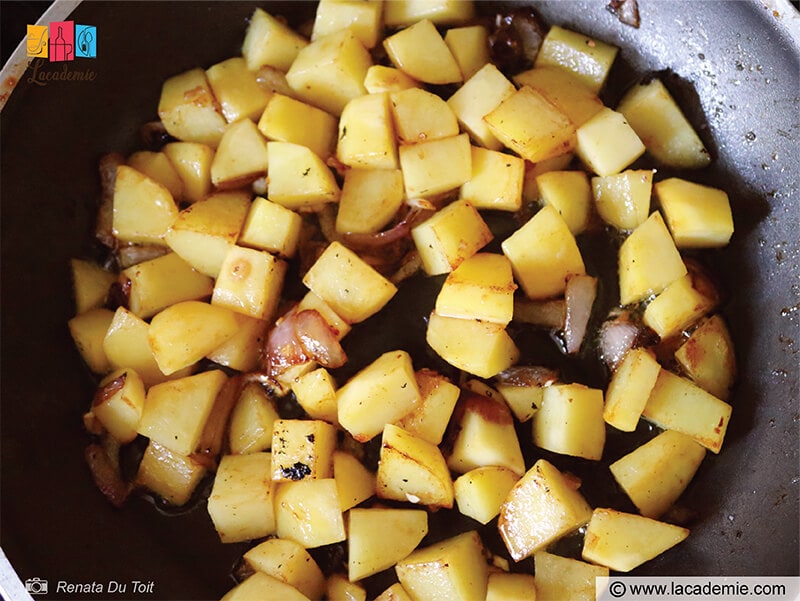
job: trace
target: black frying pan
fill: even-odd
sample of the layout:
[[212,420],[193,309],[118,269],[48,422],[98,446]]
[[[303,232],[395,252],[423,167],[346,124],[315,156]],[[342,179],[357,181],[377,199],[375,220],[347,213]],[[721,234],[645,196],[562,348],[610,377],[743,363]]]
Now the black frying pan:
[[[154,117],[162,80],[192,66],[208,66],[238,52],[247,20],[256,3],[189,2],[84,2],[74,11],[75,21],[97,26],[99,57],[85,63],[95,74],[94,81],[36,84],[20,81],[0,116],[2,194],[1,471],[0,544],[23,581],[34,576],[49,579],[51,598],[218,599],[233,584],[228,574],[245,547],[219,544],[203,505],[168,518],[139,497],[121,511],[113,509],[95,488],[83,460],[81,419],[93,392],[93,382],[74,349],[65,324],[72,314],[68,258],[87,254],[99,187],[95,166],[100,155],[110,149],[129,153],[139,146],[138,126]],[[759,2],[640,1],[641,28],[626,27],[604,9],[604,0],[534,3],[546,20],[586,32],[622,46],[613,77],[622,86],[646,71],[670,69],[668,81],[715,154],[714,166],[694,178],[729,191],[737,229],[731,245],[712,259],[732,297],[724,309],[731,323],[741,371],[732,420],[722,454],[707,459],[681,502],[699,513],[689,540],[641,569],[640,574],[699,575],[798,575],[798,352],[800,348],[799,208],[800,60],[797,12],[784,2],[776,13]],[[153,594],[104,595],[55,593],[58,580],[74,583],[154,581]],[[298,23],[314,12],[308,3],[273,2],[268,9]]]

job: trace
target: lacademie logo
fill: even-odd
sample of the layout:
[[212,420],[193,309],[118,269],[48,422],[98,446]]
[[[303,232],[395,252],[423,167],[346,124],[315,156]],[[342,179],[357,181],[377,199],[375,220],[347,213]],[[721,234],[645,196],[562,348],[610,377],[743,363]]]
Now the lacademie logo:
[[72,61],[76,58],[97,58],[97,34],[95,26],[77,24],[73,21],[58,21],[45,25],[27,25],[27,37],[26,44],[28,57],[47,59],[51,62],[61,62]]

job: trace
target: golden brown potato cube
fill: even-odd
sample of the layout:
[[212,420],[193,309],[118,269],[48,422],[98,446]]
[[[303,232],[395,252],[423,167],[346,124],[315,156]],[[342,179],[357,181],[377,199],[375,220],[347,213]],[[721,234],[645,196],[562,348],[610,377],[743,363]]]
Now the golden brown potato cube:
[[301,216],[293,211],[262,197],[256,197],[250,206],[239,236],[238,245],[264,250],[284,258],[290,258],[295,255],[299,241],[302,222]]
[[385,590],[375,598],[375,601],[412,601],[412,599],[399,582],[396,582]]
[[245,191],[215,193],[181,211],[166,233],[165,240],[172,250],[198,271],[215,279],[219,274],[221,265],[230,248],[235,244],[250,207],[250,194]]
[[502,251],[509,258],[516,279],[527,296],[532,299],[544,299],[564,293],[569,275],[582,275],[586,273],[584,263],[576,242],[566,223],[555,208],[546,205],[524,225],[502,243]]
[[70,259],[76,314],[80,314],[86,310],[98,308],[104,305],[111,285],[116,279],[115,274],[104,269],[99,265],[91,261],[79,259]]
[[544,173],[538,176],[536,180],[542,202],[547,205],[554,207],[559,213],[573,235],[577,235],[583,232],[588,226],[591,214],[592,202],[591,191],[587,175],[582,171],[562,171],[558,170]]
[[363,501],[375,495],[376,491],[376,475],[365,467],[358,458],[345,451],[336,450],[333,454],[333,471],[341,506],[343,512],[356,506]]
[[261,601],[309,601],[308,597],[293,587],[272,576],[262,572],[255,572],[230,590],[222,597],[222,601],[250,601],[254,599]]
[[258,129],[269,140],[294,143],[306,146],[323,159],[328,159],[333,153],[336,144],[338,124],[336,118],[324,111],[309,104],[282,94],[276,94],[271,97],[258,122]]
[[488,33],[485,27],[481,25],[457,27],[448,29],[444,37],[445,42],[453,55],[461,71],[463,80],[467,80],[490,61]]
[[105,429],[118,441],[123,444],[128,443],[136,438],[138,425],[142,414],[145,401],[145,388],[141,378],[134,370],[129,368],[115,371],[110,374],[101,381],[92,403],[92,412]]
[[597,175],[604,176],[620,173],[644,153],[645,148],[633,129],[629,126],[622,114],[608,108],[604,108],[576,129],[576,143],[575,150],[580,159]]
[[335,479],[307,479],[280,483],[277,487],[275,506],[277,525],[277,534],[279,538],[293,540],[308,549],[343,541],[346,537],[344,522],[337,491]]
[[342,110],[338,128],[338,140],[336,152],[338,160],[350,167],[368,169],[396,169],[398,165],[397,146],[394,127],[389,107],[389,97],[387,92],[360,96],[350,100]]
[[128,157],[127,163],[129,166],[157,182],[168,189],[174,200],[178,200],[182,199],[184,186],[183,181],[169,159],[164,152],[142,151],[137,151]]
[[180,141],[201,143],[214,147],[218,144],[226,125],[226,120],[219,110],[218,103],[208,82],[205,72],[198,67],[167,79],[163,82],[158,108],[158,115],[168,133]]
[[621,230],[632,230],[644,223],[650,212],[650,203],[654,170],[628,170],[621,173],[605,176],[596,176],[591,179],[592,192],[597,212],[605,222]]
[[318,368],[299,377],[292,384],[292,390],[299,404],[312,419],[324,420],[338,426],[338,410],[336,400],[336,383],[328,370],[324,368]]
[[262,572],[295,588],[310,599],[320,599],[325,591],[325,577],[319,566],[306,549],[294,541],[277,538],[270,538],[250,549],[244,554],[243,558],[248,566],[254,570]]
[[68,325],[75,346],[86,364],[95,374],[104,374],[111,370],[111,365],[104,349],[103,342],[108,329],[114,319],[114,312],[104,308],[97,308],[88,310],[70,319]]
[[420,394],[420,401],[413,410],[398,420],[396,424],[411,434],[436,445],[441,443],[446,429],[460,394],[460,389],[444,376],[432,370],[424,368],[415,373],[416,379]]
[[598,566],[574,559],[551,554],[544,551],[538,551],[534,556],[535,581],[537,598],[546,600],[553,599],[576,601],[594,601],[596,597],[597,578],[608,578],[609,574],[608,567]]
[[376,46],[382,34],[383,20],[383,1],[321,0],[317,7],[311,37],[312,41],[329,34],[334,33],[349,27],[364,46],[370,49]]
[[349,580],[346,575],[338,573],[333,573],[328,577],[326,585],[326,598],[332,601],[367,601],[367,590],[360,584]]
[[218,189],[229,189],[240,188],[265,175],[267,171],[267,143],[252,120],[245,119],[229,125],[223,135],[213,159],[210,170],[211,183]]
[[457,83],[463,80],[460,68],[453,55],[434,25],[429,19],[424,18],[386,38],[383,42],[383,46],[393,64],[413,78],[419,81],[431,84],[438,84]]
[[[417,547],[428,531],[428,516],[426,511],[414,509],[372,508],[368,509],[353,509],[349,512],[348,529],[348,578],[352,583],[392,567],[399,561],[404,559]],[[386,536],[386,532],[391,532],[391,537]]]
[[736,375],[736,360],[733,343],[724,319],[721,315],[714,315],[702,321],[675,353],[675,358],[689,377],[701,387],[722,400],[727,400]]
[[383,430],[377,474],[376,491],[379,498],[389,499],[436,507],[452,508],[454,498],[453,483],[445,460],[439,448],[431,443],[410,434],[401,428],[387,423]]
[[273,318],[279,302],[287,266],[286,262],[266,252],[237,246],[231,246],[224,258],[215,285],[211,301],[212,305],[225,308],[257,319],[268,320]]
[[395,127],[398,143],[403,144],[413,144],[424,141],[444,138],[460,134],[459,127],[453,111],[441,97],[420,88],[410,88],[402,91],[395,92],[390,95],[390,105]]
[[195,202],[201,200],[210,194],[212,190],[211,173],[211,167],[215,153],[214,149],[205,144],[189,142],[172,142],[164,146],[163,151],[168,157],[183,183],[183,199],[189,202]]
[[556,384],[545,388],[541,405],[533,417],[533,442],[539,447],[553,452],[595,460],[601,459],[605,440],[605,424],[603,418],[603,391],[578,384]]
[[351,100],[366,93],[363,83],[368,69],[373,63],[369,52],[358,38],[352,28],[348,27],[317,39],[300,51],[287,73],[287,81],[298,98],[322,109],[335,116],[339,116],[347,103]]
[[607,423],[622,431],[631,432],[635,430],[660,371],[660,366],[652,354],[643,348],[635,348],[628,351],[612,375],[606,394],[605,406],[603,416]]
[[499,514],[500,509],[512,487],[519,480],[520,475],[505,467],[495,466],[486,466],[473,469],[465,473],[456,479],[454,483],[455,500],[461,513],[474,519],[482,524],[486,524]]
[[400,1],[387,3],[384,9],[384,16],[385,24],[390,27],[400,27],[410,25],[421,19],[426,18],[439,25],[449,25],[458,24],[472,18],[475,13],[474,3],[470,0],[465,1],[459,0],[398,0]]
[[603,104],[596,94],[575,75],[566,70],[555,67],[538,67],[515,75],[513,79],[518,86],[528,86],[538,91],[567,116],[575,126],[579,127],[603,108]]
[[713,248],[727,245],[734,231],[734,224],[728,195],[722,190],[699,184],[679,178],[671,178],[655,183],[654,189],[667,224],[678,248]]
[[713,309],[716,303],[716,299],[708,297],[695,287],[691,275],[687,274],[671,283],[654,299],[647,306],[644,313],[643,322],[660,336],[662,340],[675,336],[694,323],[701,317]]
[[191,457],[176,452],[154,440],[150,440],[141,460],[136,477],[136,484],[152,491],[171,504],[177,506],[185,505],[189,501],[198,485],[206,473],[206,468]]
[[471,178],[461,186],[460,197],[468,201],[479,209],[489,209],[511,211],[516,211],[520,209],[522,202],[522,192],[525,168],[525,164],[523,160],[515,156],[479,147],[471,146],[472,170]]
[[389,93],[415,87],[419,87],[419,83],[399,69],[382,65],[374,65],[369,68],[365,77],[364,83],[367,93],[371,94],[389,92]]
[[225,342],[207,354],[206,358],[218,364],[243,372],[255,371],[258,366],[264,344],[268,322],[239,313],[235,313],[235,318],[238,324],[238,332]]
[[112,223],[114,237],[125,242],[165,245],[164,236],[167,230],[178,214],[178,208],[168,190],[160,184],[132,168],[121,164],[117,169],[113,200],[113,214]]
[[112,321],[109,325],[103,341],[103,348],[110,364],[114,369],[127,368],[135,370],[147,387],[169,379],[160,371],[148,342],[149,324],[124,307],[119,307],[115,312]]
[[531,601],[535,601],[536,597],[535,577],[529,574],[517,573],[494,572],[489,574],[488,581],[486,601],[517,601],[523,599]]
[[248,69],[245,59],[241,57],[234,57],[215,64],[206,70],[206,77],[223,115],[228,123],[232,123],[241,119],[256,120],[261,114],[270,98],[270,93],[260,86],[254,73]]
[[292,64],[300,50],[308,45],[308,41],[282,21],[274,17],[260,8],[256,8],[250,20],[242,47],[242,54],[249,70],[255,71],[264,66],[274,67],[282,71],[287,71]]
[[421,259],[425,272],[429,275],[448,273],[459,266],[462,262],[476,253],[493,239],[491,231],[475,207],[466,200],[458,200],[448,205],[420,224],[412,229],[412,236]]
[[444,601],[484,601],[486,594],[488,575],[488,566],[484,557],[484,548],[477,531],[469,531],[418,550],[397,564],[395,570],[400,582],[414,601],[437,599]]
[[[525,159],[534,163],[570,152],[574,149],[576,144],[576,128],[566,115],[536,90],[528,86],[524,86],[508,96],[494,109],[483,117],[492,134],[507,147]],[[530,115],[537,115],[534,120]]]
[[408,198],[432,196],[458,188],[471,178],[472,172],[470,143],[467,134],[460,135],[399,147],[400,166],[403,172],[406,194]]
[[272,457],[271,477],[275,481],[296,481],[304,479],[324,479],[333,477],[333,453],[336,446],[336,428],[323,420],[287,419],[278,419],[273,423]]
[[364,169],[354,168],[346,171],[336,219],[336,231],[342,233],[377,233],[390,223],[403,204],[404,197],[403,174],[399,169]]
[[495,387],[507,404],[518,421],[522,423],[531,419],[541,404],[544,386],[534,384],[522,385],[514,383],[506,383],[498,382]]
[[303,283],[313,292],[328,304],[339,315],[350,324],[363,321],[379,311],[396,294],[397,288],[362,259],[354,252],[338,242],[333,242],[324,251],[303,278]]
[[618,51],[617,47],[611,45],[577,32],[554,25],[549,30],[543,41],[535,62],[535,67],[553,67],[566,70],[578,78],[592,91],[596,93],[602,88]]
[[705,456],[707,450],[690,437],[674,430],[667,430],[611,464],[609,468],[616,481],[643,515],[654,519],[659,517],[672,507],[691,481]]
[[546,460],[540,458],[513,487],[501,509],[498,524],[499,531],[512,558],[518,561],[546,547],[552,542],[586,524],[591,516],[591,509],[583,497],[561,472]]
[[118,280],[128,292],[128,307],[134,314],[143,319],[151,317],[163,309],[178,302],[201,299],[210,296],[213,290],[213,280],[194,269],[176,253],[171,253],[139,263],[122,271]]
[[[271,449],[274,423],[280,417],[274,400],[269,396],[260,384],[253,382],[244,387],[231,413],[228,440],[231,453],[238,454],[254,453]],[[267,469],[269,474],[270,464]]]
[[687,274],[687,269],[660,213],[656,211],[630,234],[622,244],[619,251],[619,283],[621,304],[626,305],[636,303],[662,291],[671,283]]
[[338,202],[340,190],[332,172],[319,156],[306,146],[284,142],[268,142],[267,146],[269,159],[268,199],[289,209],[297,209],[311,207],[329,202]]
[[271,458],[269,453],[252,453],[243,455],[225,455],[221,459],[207,505],[208,512],[222,543],[231,543],[247,541],[265,537],[275,532],[276,527],[273,503],[275,485],[271,480],[269,475]]
[[331,306],[310,290],[301,300],[297,307],[298,311],[309,309],[316,310],[323,318],[327,323],[334,335],[340,340],[351,330],[351,326],[331,308]]
[[539,175],[552,171],[566,170],[572,162],[574,154],[570,152],[548,159],[534,163],[526,162],[526,168],[523,182],[522,199],[524,203],[538,203],[540,200],[540,195],[536,179]]

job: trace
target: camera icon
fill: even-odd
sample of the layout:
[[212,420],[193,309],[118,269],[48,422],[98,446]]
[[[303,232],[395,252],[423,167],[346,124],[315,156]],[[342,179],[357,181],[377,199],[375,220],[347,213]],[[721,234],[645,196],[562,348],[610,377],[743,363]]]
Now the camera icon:
[[40,595],[48,593],[48,581],[37,577],[26,579],[24,584],[26,591],[32,595]]

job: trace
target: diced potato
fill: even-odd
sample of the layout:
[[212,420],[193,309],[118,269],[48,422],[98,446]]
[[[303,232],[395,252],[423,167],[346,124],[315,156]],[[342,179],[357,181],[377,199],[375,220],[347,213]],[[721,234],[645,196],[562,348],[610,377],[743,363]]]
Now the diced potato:
[[264,136],[270,140],[293,143],[306,146],[324,160],[332,156],[336,144],[338,124],[336,118],[324,111],[309,104],[282,94],[274,94],[270,99],[258,122],[258,129]]
[[[269,397],[261,385],[254,382],[247,385],[242,391],[231,413],[228,440],[231,453],[238,454],[255,453],[271,449],[272,439],[275,421],[279,419],[278,411],[274,400]],[[269,471],[271,464],[266,468]]]
[[455,500],[461,513],[474,519],[482,524],[486,524],[499,514],[500,509],[512,487],[520,478],[519,474],[505,467],[495,466],[486,466],[473,469],[465,473],[456,479],[454,483]]
[[526,162],[526,169],[524,175],[522,197],[523,203],[536,203],[540,201],[540,194],[537,183],[537,179],[539,175],[552,171],[559,171],[566,170],[572,163],[574,156],[572,152],[570,152],[534,163]]
[[397,288],[362,259],[354,252],[338,242],[332,242],[303,277],[303,283],[313,292],[328,304],[340,316],[350,324],[363,321],[379,311],[396,294]]
[[104,308],[97,308],[88,310],[70,319],[68,325],[75,346],[86,364],[95,374],[104,374],[111,370],[111,365],[105,352],[103,344],[106,333],[114,318],[114,312]]
[[333,477],[333,454],[337,442],[335,426],[321,420],[293,419],[278,419],[273,423],[272,457],[271,478],[275,481],[296,481],[306,479],[325,479]]
[[292,390],[298,403],[312,419],[321,419],[338,426],[338,411],[336,397],[336,383],[326,368],[319,368],[298,377],[292,385]]
[[366,589],[360,583],[351,582],[344,574],[336,573],[332,573],[328,578],[326,586],[326,598],[330,601],[366,601],[367,595]]
[[576,153],[585,164],[597,175],[604,176],[620,173],[644,153],[645,147],[634,131],[625,120],[623,115],[608,108],[604,108],[576,129]]
[[313,41],[321,37],[341,30],[350,27],[356,36],[366,48],[372,48],[376,46],[381,36],[383,23],[383,3],[379,1],[325,0],[321,0],[317,7],[311,38]]
[[101,381],[92,403],[92,412],[105,429],[118,441],[123,444],[128,443],[136,438],[138,425],[142,414],[145,401],[145,388],[141,378],[134,370],[129,368],[114,371]]
[[184,187],[183,181],[175,169],[170,160],[164,152],[142,151],[137,151],[130,155],[126,161],[129,166],[157,182],[166,188],[170,193],[175,201],[182,199]]
[[211,168],[215,153],[214,149],[205,144],[188,142],[171,142],[164,146],[163,152],[167,155],[183,183],[183,199],[190,202],[197,202],[212,193]]
[[268,199],[289,209],[297,209],[311,207],[329,202],[337,202],[340,195],[339,187],[332,172],[318,156],[307,147],[286,142],[267,142],[269,160]]
[[279,302],[287,266],[286,262],[267,252],[232,245],[223,259],[215,285],[211,301],[212,305],[225,308],[257,319],[268,320],[273,319]]
[[627,352],[619,365],[613,373],[607,389],[603,417],[607,423],[622,431],[631,432],[635,430],[648,399],[658,377],[661,368],[651,353],[643,348],[634,348]]
[[135,370],[146,386],[165,381],[167,378],[158,367],[148,341],[149,324],[122,306],[115,311],[112,322],[108,326],[103,342],[103,349],[110,364],[114,369],[129,368]]
[[351,330],[351,326],[337,313],[332,309],[330,305],[310,290],[301,300],[297,307],[297,311],[308,310],[314,310],[318,312],[327,323],[334,335],[340,340]]
[[675,336],[695,322],[705,314],[714,308],[716,300],[706,296],[694,286],[692,276],[688,274],[671,283],[654,299],[648,304],[643,317],[643,322],[658,334],[662,340]]
[[394,92],[414,87],[419,87],[419,83],[402,71],[394,67],[390,67],[382,65],[374,65],[369,68],[365,77],[364,84],[367,92],[371,94],[387,92]]
[[310,599],[320,599],[325,591],[325,577],[319,566],[306,549],[294,541],[277,538],[271,538],[266,540],[245,552],[243,559],[250,568],[262,572],[295,588]]
[[143,319],[151,317],[163,309],[182,301],[202,299],[210,296],[213,290],[213,280],[194,269],[176,253],[171,253],[139,263],[122,271],[119,278],[123,288],[128,291],[128,307],[134,314]]
[[222,601],[250,601],[254,599],[261,601],[309,601],[309,598],[293,587],[276,578],[261,572],[255,572],[233,588],[222,597]]
[[376,493],[379,498],[403,501],[435,507],[453,507],[454,495],[453,483],[445,460],[439,448],[431,443],[410,434],[401,428],[387,423],[383,429],[376,483]]
[[208,416],[219,392],[227,380],[227,376],[219,369],[206,372],[154,385],[148,390],[143,413],[138,428],[139,433],[181,455],[189,455],[195,451]]
[[240,455],[225,455],[221,459],[207,505],[209,514],[222,542],[227,543],[241,542],[265,537],[274,533],[276,528],[273,501],[275,484],[270,480],[270,453],[259,453]]
[[342,233],[377,233],[390,223],[403,204],[404,194],[403,175],[401,171],[396,169],[360,169],[354,168],[346,171],[336,219],[336,231]]
[[[524,86],[504,99],[496,108],[483,117],[493,135],[509,148],[525,159],[534,163],[570,152],[576,147],[576,132],[575,127],[568,117],[539,92],[529,86]],[[531,115],[536,115],[536,119],[531,119]]]
[[72,275],[76,314],[82,313],[90,309],[98,308],[104,305],[110,288],[116,277],[112,272],[107,271],[95,263],[87,260],[77,259],[70,259],[70,266]]
[[236,312],[235,317],[238,324],[238,332],[221,345],[206,355],[208,359],[218,364],[243,372],[250,372],[256,369],[261,358],[268,322],[241,314]]
[[524,460],[515,429],[513,418],[506,404],[500,400],[474,393],[464,393],[457,411],[458,432],[452,444],[452,449],[447,459],[449,468],[458,473],[465,473],[482,466],[494,466],[505,467],[520,476],[525,472]]
[[333,472],[342,511],[346,511],[375,495],[376,491],[376,475],[370,471],[353,454],[338,450],[333,452]]
[[397,139],[400,144],[411,144],[454,136],[460,133],[458,124],[454,113],[444,100],[435,94],[419,88],[410,88],[405,90],[392,93],[390,97],[390,106],[396,130]]
[[399,147],[399,159],[404,178],[405,191],[408,198],[432,196],[458,188],[471,178],[472,172],[470,143],[466,133],[455,136]]
[[477,531],[468,531],[416,551],[397,564],[395,570],[401,584],[414,601],[423,601],[434,599],[445,601],[484,601],[486,594],[488,575],[488,567],[484,557],[484,548]]
[[430,19],[433,23],[441,25],[452,25],[471,19],[475,12],[472,0],[401,0],[386,3],[384,16],[386,27],[398,27],[410,25],[421,19]]
[[399,582],[396,582],[375,598],[375,601],[412,601],[412,599]]
[[641,564],[654,558],[684,540],[690,534],[687,529],[634,514],[623,513],[612,509],[596,508],[587,527],[582,554],[583,558],[596,564],[604,565],[618,572],[628,572]]
[[394,65],[416,80],[431,84],[440,84],[457,83],[462,81],[461,71],[456,60],[433,23],[428,18],[424,18],[386,38],[383,42],[383,46]]
[[513,487],[501,509],[498,524],[498,529],[513,560],[518,561],[542,549],[562,536],[577,529],[587,523],[591,516],[592,511],[584,498],[559,470],[544,459],[539,459]]
[[602,88],[616,56],[618,48],[604,42],[558,26],[553,24],[548,32],[543,41],[536,58],[535,67],[553,67],[566,70],[577,77],[592,91],[596,93]]
[[253,121],[246,119],[228,125],[222,137],[210,167],[210,176],[212,184],[218,189],[231,189],[240,188],[265,175],[267,171],[268,162],[267,151],[267,143]]
[[[349,512],[348,531],[348,579],[354,582],[370,576],[393,566],[399,561],[404,559],[417,547],[428,531],[428,516],[426,511],[413,509],[372,508],[370,509],[353,509]],[[385,536],[387,532],[391,533],[390,537]]]
[[113,232],[115,237],[125,242],[165,245],[164,236],[167,230],[178,214],[178,209],[170,193],[165,187],[134,169],[125,165],[121,165],[117,168],[113,200]]
[[431,312],[426,335],[426,341],[439,356],[452,365],[474,375],[484,378],[490,378],[514,364],[519,359],[519,350],[503,325],[475,320],[446,317]]
[[388,92],[359,96],[349,101],[342,110],[338,128],[338,142],[336,152],[338,160],[349,167],[369,169],[396,169],[398,165],[397,145],[395,137],[395,131],[390,111]]
[[592,197],[588,178],[584,171],[550,171],[537,176],[536,181],[543,203],[553,207],[557,210],[573,235],[577,235],[583,232],[588,225],[591,214]]
[[497,390],[502,396],[505,401],[518,421],[523,422],[527,421],[532,418],[542,401],[544,386],[532,384],[520,385],[509,383],[498,382],[496,385]]
[[152,491],[171,504],[177,506],[185,505],[191,498],[196,488],[206,473],[206,468],[192,457],[180,454],[161,444],[151,439],[142,457],[136,477],[136,483]]
[[714,453],[719,453],[722,445],[732,410],[730,405],[707,392],[686,379],[662,369],[642,415],[646,419],[664,429],[672,429],[686,434]]
[[713,248],[727,245],[734,231],[734,226],[731,208],[728,196],[723,190],[702,185],[679,178],[670,178],[654,184],[654,189],[667,224],[678,248]]
[[228,309],[197,301],[185,301],[169,306],[153,317],[148,333],[148,340],[159,368],[165,375],[169,375],[198,361],[236,334],[238,325],[233,313]]
[[562,294],[566,287],[566,281],[570,275],[581,275],[586,273],[583,260],[574,237],[567,225],[556,209],[550,206],[545,206],[524,225],[503,242],[501,246],[504,254],[509,258],[516,279],[528,298],[543,299]]
[[534,556],[535,581],[537,598],[544,600],[592,601],[596,599],[596,583],[598,578],[606,578],[610,575],[608,568],[591,564],[577,560],[548,553],[544,551],[538,551]]
[[308,45],[308,41],[283,22],[261,9],[256,8],[251,18],[242,47],[242,54],[249,70],[254,71],[265,65],[273,67],[285,72],[292,65],[300,50]]
[[605,424],[603,418],[603,390],[589,388],[581,384],[556,384],[545,388],[541,405],[533,417],[533,442],[539,447],[553,452],[595,460],[601,459],[605,442]]
[[423,264],[423,268],[428,275],[437,275],[450,272],[459,266],[462,262],[476,253],[493,239],[491,231],[475,207],[467,201],[459,200],[449,204],[422,223],[412,229],[412,237]]
[[409,413],[419,403],[420,395],[410,355],[403,350],[384,353],[354,376],[339,389],[336,394],[339,424],[357,440],[363,442],[369,440],[384,430],[384,425],[392,423]]
[[241,230],[238,241],[238,245],[264,250],[284,258],[290,258],[295,255],[299,242],[302,220],[299,214],[267,199],[262,197],[256,197],[252,203]]
[[687,269],[659,212],[654,212],[646,221],[635,229],[622,244],[619,251],[619,284],[621,305],[627,305],[636,303],[662,291],[671,283],[687,274]]
[[616,481],[643,515],[650,518],[657,518],[664,514],[675,502],[690,483],[706,454],[705,448],[696,442],[691,437],[674,430],[667,430],[611,464],[609,468]]
[[727,400],[736,375],[736,360],[733,343],[724,319],[719,314],[702,321],[675,353],[675,358],[689,377],[697,384],[721,400]]
[[508,154],[473,146],[471,150],[472,172],[470,179],[461,186],[460,197],[468,201],[479,209],[489,209],[511,211],[516,211],[520,209],[522,202],[522,190],[524,178],[525,164],[523,160],[518,157]]
[[492,150],[500,150],[503,145],[493,134],[483,117],[493,111],[507,98],[515,93],[516,89],[512,83],[492,63],[487,63],[465,82],[447,101],[461,125],[479,145]]
[[216,278],[226,254],[236,242],[250,206],[250,196],[248,192],[236,191],[234,192],[219,192],[189,206],[180,213],[166,232],[165,239],[170,248],[194,268],[205,275]]
[[278,537],[293,540],[308,549],[343,541],[346,537],[344,522],[334,478],[328,479],[309,479],[292,482],[283,482],[278,485],[275,500],[275,507]]
[[351,100],[366,93],[363,83],[368,69],[373,63],[369,52],[357,37],[352,27],[348,27],[315,40],[299,52],[287,73],[287,81],[296,95],[301,99],[338,117],[347,103]]
[[248,69],[245,59],[241,57],[233,57],[216,64],[206,70],[206,77],[223,115],[228,123],[232,123],[241,119],[256,120],[262,113],[270,98],[270,93],[260,86],[254,73]]
[[158,115],[168,133],[179,140],[186,142],[195,142],[216,147],[225,128],[226,120],[218,109],[218,105],[207,79],[205,72],[198,67],[167,79],[163,82],[158,108]]
[[507,325],[513,317],[513,299],[515,288],[510,261],[503,255],[492,253],[477,253],[464,261],[448,275],[436,299],[435,310],[437,314],[442,316],[485,321]]
[[621,173],[605,176],[596,176],[591,179],[592,192],[597,212],[605,222],[621,230],[632,230],[644,223],[650,212],[650,203],[654,170],[628,170]]
[[489,574],[487,590],[486,601],[518,601],[524,599],[528,601],[535,601],[536,597],[536,589],[534,576],[522,573],[515,573],[495,572]]
[[490,62],[490,57],[488,33],[485,27],[481,25],[470,25],[472,26],[457,27],[448,29],[444,37],[445,42],[453,55],[461,71],[463,80],[467,80],[486,64]]
[[710,156],[696,132],[662,82],[656,77],[631,88],[619,103],[617,110],[622,113],[653,156],[661,163],[670,167],[694,169],[707,166],[711,160]]
[[537,67],[514,76],[514,81],[519,87],[528,86],[538,91],[569,118],[575,126],[579,127],[603,108],[603,104],[595,92],[590,89],[578,76],[564,69],[557,67]]
[[444,376],[432,370],[423,368],[415,373],[420,396],[420,400],[414,409],[395,423],[411,434],[436,445],[441,443],[446,429],[460,394],[460,389]]

